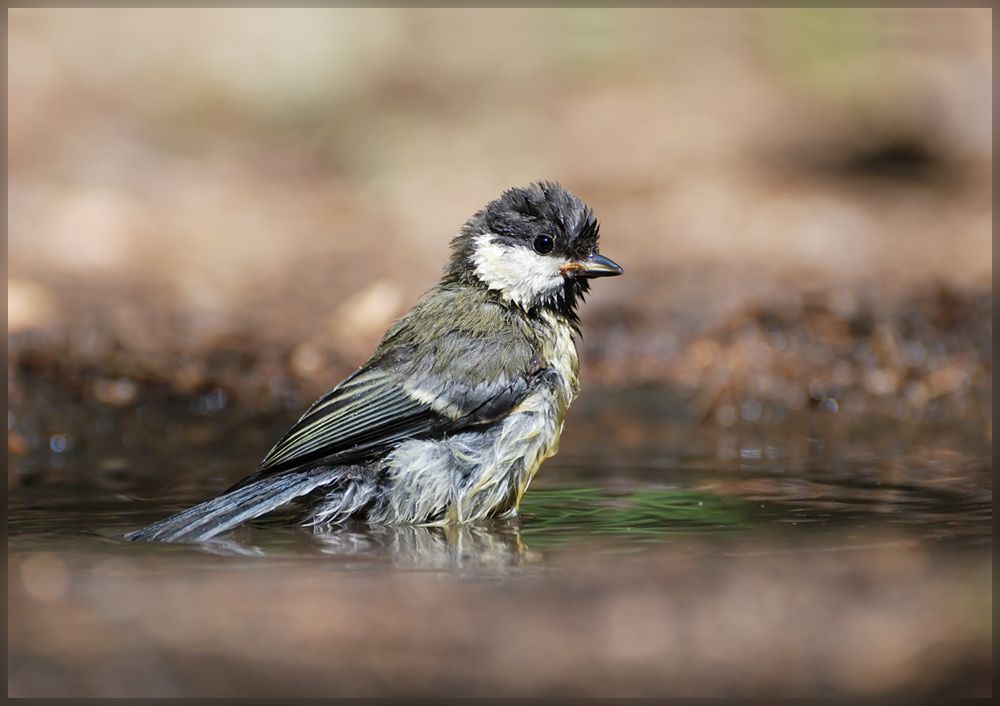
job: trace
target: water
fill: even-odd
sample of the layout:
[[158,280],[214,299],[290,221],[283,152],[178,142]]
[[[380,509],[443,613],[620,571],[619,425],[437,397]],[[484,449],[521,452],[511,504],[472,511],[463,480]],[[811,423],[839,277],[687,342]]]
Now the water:
[[928,427],[882,422],[846,427],[814,415],[798,425],[702,427],[674,415],[617,415],[585,406],[567,425],[560,454],[548,461],[524,498],[519,520],[458,528],[370,528],[360,523],[320,533],[265,520],[197,546],[123,543],[123,534],[215,494],[253,467],[276,422],[216,417],[198,445],[175,428],[176,448],[118,445],[121,433],[143,438],[141,424],[172,423],[170,410],[112,419],[116,434],[75,434],[72,450],[43,446],[11,460],[8,514],[10,695],[174,696],[475,695],[988,694],[991,689],[992,524],[991,447],[983,423]]
[[[516,534],[522,543],[539,550],[566,550],[601,545],[631,551],[692,536],[716,540],[734,538],[807,543],[824,534],[897,531],[923,543],[944,542],[956,550],[990,545],[992,526],[990,460],[983,449],[960,452],[937,443],[886,454],[856,442],[826,453],[819,439],[804,438],[797,447],[750,435],[739,441],[735,435],[705,433],[701,446],[713,442],[715,452],[699,457],[655,456],[640,452],[599,460],[567,450],[548,462],[524,498],[519,521],[482,526],[482,533]],[[216,490],[187,486],[166,492],[155,487],[110,489],[49,487],[17,489],[10,494],[8,516],[11,548],[59,548],[65,540],[115,542],[122,534],[208,498],[231,481],[215,481]],[[257,531],[245,531],[248,553],[281,552],[288,541],[273,542],[271,536],[299,535],[301,544],[317,533],[311,530],[287,527],[264,520],[256,522]],[[231,463],[227,470],[214,458],[215,479],[235,477],[250,464]],[[349,532],[371,534],[371,529],[358,523]],[[326,553],[337,529],[326,531]],[[373,540],[373,554],[383,543]]]

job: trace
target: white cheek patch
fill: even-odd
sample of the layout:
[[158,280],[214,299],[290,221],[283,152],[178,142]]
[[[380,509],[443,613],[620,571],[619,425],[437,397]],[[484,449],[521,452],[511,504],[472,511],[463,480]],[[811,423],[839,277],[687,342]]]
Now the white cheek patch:
[[519,247],[493,242],[491,234],[483,234],[475,237],[474,253],[472,258],[477,276],[488,288],[500,291],[503,296],[525,308],[529,308],[557,293],[564,285],[564,279],[560,268],[569,262],[562,259],[540,255],[528,247]]

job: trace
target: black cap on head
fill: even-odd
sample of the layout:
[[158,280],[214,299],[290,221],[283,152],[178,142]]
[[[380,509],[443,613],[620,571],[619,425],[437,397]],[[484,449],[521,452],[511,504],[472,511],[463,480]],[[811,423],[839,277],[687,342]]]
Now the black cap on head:
[[493,201],[477,215],[488,231],[504,236],[529,240],[540,232],[555,238],[556,250],[574,258],[582,258],[597,252],[599,229],[592,210],[580,199],[556,183],[543,181],[524,188],[512,188]]
[[592,210],[580,199],[555,182],[541,181],[524,188],[509,189],[473,216],[452,241],[453,254],[445,270],[442,286],[456,285],[485,287],[528,311],[541,307],[559,312],[576,324],[575,309],[589,288],[588,279],[621,274],[621,267],[598,252],[599,228]]
[[555,182],[541,181],[526,187],[515,187],[506,191],[471,218],[452,242],[453,255],[446,269],[446,279],[462,279],[471,273],[471,258],[474,247],[473,238],[484,233],[495,233],[499,240],[520,241],[528,244],[540,235],[549,235],[553,240],[555,254],[574,259],[582,259],[598,253],[599,227],[592,210],[580,199]]

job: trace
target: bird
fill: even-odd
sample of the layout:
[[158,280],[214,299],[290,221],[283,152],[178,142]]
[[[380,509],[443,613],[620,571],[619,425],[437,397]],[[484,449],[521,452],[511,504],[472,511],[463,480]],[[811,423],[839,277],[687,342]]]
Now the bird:
[[352,520],[382,525],[463,525],[491,518],[516,518],[521,499],[543,461],[557,452],[567,409],[579,393],[578,309],[594,278],[622,275],[622,267],[599,252],[599,225],[590,206],[556,182],[540,181],[506,190],[468,220],[451,242],[451,254],[440,281],[388,330],[368,361],[315,402],[271,449],[254,472],[217,497],[124,536],[129,541],[202,542],[284,506],[295,509],[297,525],[328,529]]

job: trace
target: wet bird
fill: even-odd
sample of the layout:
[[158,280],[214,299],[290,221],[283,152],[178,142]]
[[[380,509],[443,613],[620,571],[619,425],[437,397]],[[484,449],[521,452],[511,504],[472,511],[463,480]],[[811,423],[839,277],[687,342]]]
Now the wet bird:
[[599,228],[591,208],[556,183],[540,182],[525,188],[510,189],[473,216],[452,241],[452,254],[441,279],[412,310],[391,327],[367,363],[313,404],[265,457],[256,471],[220,496],[125,536],[134,541],[200,542],[291,503],[301,524],[325,528],[353,518],[375,523],[441,524],[468,523],[490,517],[511,518],[543,460],[556,453],[567,407],[579,393],[578,354],[574,338],[579,332],[577,310],[592,278],[622,274],[622,268],[598,251]]

